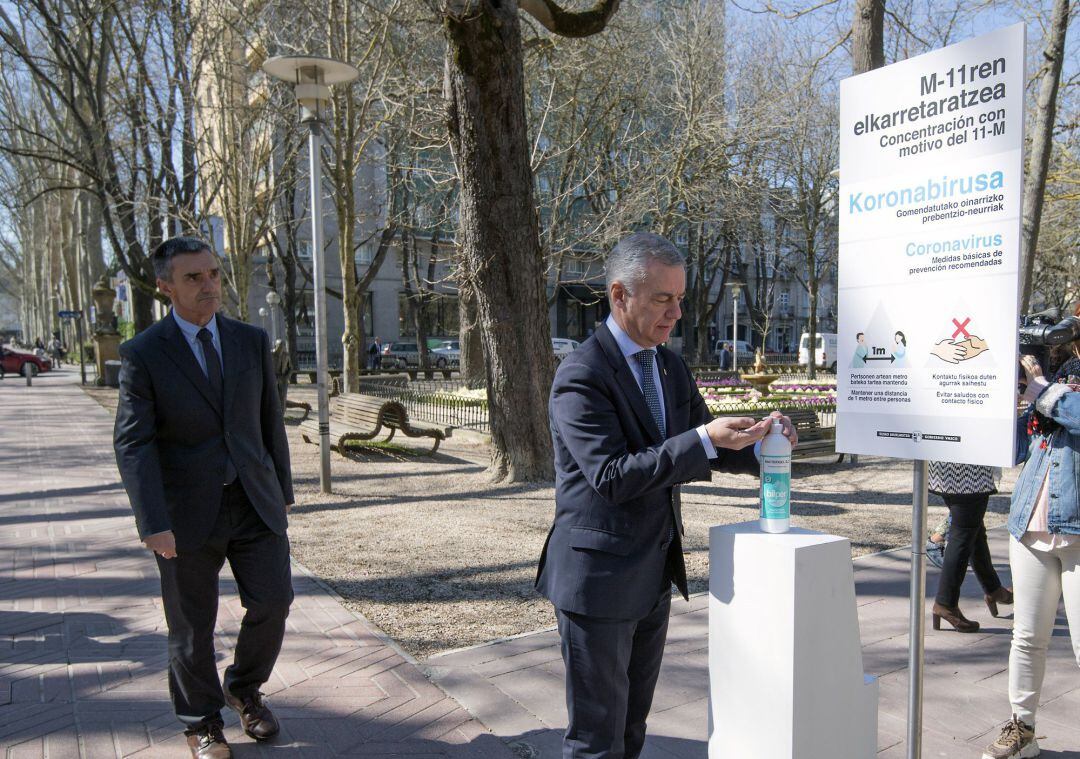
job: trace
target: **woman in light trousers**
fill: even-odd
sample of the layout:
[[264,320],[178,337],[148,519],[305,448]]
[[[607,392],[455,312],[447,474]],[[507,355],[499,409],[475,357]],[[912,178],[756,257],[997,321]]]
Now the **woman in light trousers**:
[[1026,463],[1015,487],[1009,515],[1010,563],[1015,601],[1013,635],[1009,663],[1009,695],[1013,716],[995,741],[984,749],[983,759],[1004,759],[1039,756],[1034,726],[1046,667],[1047,648],[1054,630],[1059,602],[1064,601],[1074,656],[1080,666],[1080,504],[1077,499],[1080,482],[1080,340],[1071,345],[1072,358],[1047,382],[1037,361],[1028,355],[1020,359],[1029,380],[1025,398],[1035,401],[1022,418],[1021,442],[1026,445]]

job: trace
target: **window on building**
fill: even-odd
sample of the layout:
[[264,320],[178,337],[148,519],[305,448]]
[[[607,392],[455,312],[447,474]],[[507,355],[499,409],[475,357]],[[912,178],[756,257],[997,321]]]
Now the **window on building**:
[[297,249],[296,254],[299,259],[306,260],[311,260],[312,256],[312,246],[310,241],[306,240],[297,241]]
[[356,254],[355,261],[357,266],[370,266],[373,260],[374,254],[374,246],[369,243],[362,244]]
[[574,257],[567,256],[563,260],[563,274],[567,277],[583,277],[585,273],[585,265],[582,260]]
[[374,316],[375,312],[374,307],[375,293],[369,291],[366,295],[366,300],[364,320],[364,330],[366,335],[370,338],[374,337],[375,332],[374,327]]
[[782,290],[778,295],[777,300],[777,304],[779,308],[785,310],[789,308],[790,302],[790,293],[786,290]]

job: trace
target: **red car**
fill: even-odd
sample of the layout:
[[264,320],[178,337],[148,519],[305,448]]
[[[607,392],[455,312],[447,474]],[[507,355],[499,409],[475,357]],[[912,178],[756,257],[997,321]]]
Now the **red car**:
[[52,367],[51,359],[41,358],[31,352],[15,350],[4,346],[0,351],[0,360],[2,364],[4,373],[11,373],[25,376],[31,364],[35,366],[37,373],[48,372]]

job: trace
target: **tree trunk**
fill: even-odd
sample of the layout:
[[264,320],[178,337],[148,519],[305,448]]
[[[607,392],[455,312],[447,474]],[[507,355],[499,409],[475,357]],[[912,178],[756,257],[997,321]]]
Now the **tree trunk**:
[[808,282],[809,314],[807,331],[808,335],[808,379],[813,381],[816,377],[816,362],[818,356],[816,346],[817,322],[817,302],[818,282],[811,272],[811,277]]
[[285,339],[289,355],[295,369],[297,359],[298,339],[297,313],[302,293],[297,289],[296,284],[297,269],[294,256],[295,247],[282,259],[284,292],[281,305],[285,330]]
[[1069,0],[1056,0],[1044,55],[1046,62],[1037,103],[1036,120],[1033,130],[1023,205],[1022,248],[1021,312],[1025,314],[1029,310],[1032,291],[1034,260],[1037,248],[1048,168],[1053,142],[1053,131],[1056,114],[1056,104],[1063,61],[1066,34],[1069,17]]
[[352,251],[351,234],[349,238],[348,253],[343,250],[345,235],[339,241],[339,255],[341,265],[344,321],[341,339],[343,352],[342,378],[345,393],[358,391],[361,365],[363,326],[361,318],[363,303],[356,286],[357,281],[355,255]]
[[448,101],[448,129],[460,180],[461,247],[466,274],[475,284],[480,331],[486,359],[488,398],[492,437],[490,474],[495,481],[541,481],[553,478],[553,459],[547,411],[547,399],[555,367],[545,295],[545,267],[541,252],[526,129],[520,24],[516,2],[485,3],[463,17],[447,16],[446,94]]
[[152,325],[154,321],[153,312],[154,297],[134,283],[129,283],[128,287],[131,297],[132,309],[135,332],[138,333]]
[[859,74],[882,67],[884,63],[884,44],[883,23],[885,7],[885,0],[856,0],[853,17],[852,36],[852,62],[853,74]]
[[467,279],[461,279],[458,284],[459,304],[459,320],[460,372],[462,380],[470,387],[476,386],[485,381],[484,357],[478,322],[475,292]]

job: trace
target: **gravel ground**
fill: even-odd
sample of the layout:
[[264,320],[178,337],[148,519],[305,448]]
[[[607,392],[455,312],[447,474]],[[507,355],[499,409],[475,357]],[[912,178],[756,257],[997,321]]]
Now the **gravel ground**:
[[[553,487],[493,485],[486,479],[487,449],[483,436],[465,433],[443,443],[435,457],[394,449],[332,455],[333,494],[319,492],[319,448],[301,440],[294,411],[288,421],[297,504],[289,520],[293,556],[337,591],[346,601],[418,658],[554,625],[552,609],[532,588],[536,562],[554,513]],[[911,530],[911,463],[876,457],[861,457],[858,465],[835,464],[835,458],[797,462],[793,469],[793,525],[849,537],[855,556],[909,545]],[[707,589],[708,530],[711,525],[746,521],[757,517],[757,478],[743,475],[715,475],[713,481],[682,488],[688,571],[693,592]],[[1004,523],[1017,470],[1007,470],[986,520],[988,527]],[[95,388],[87,391],[107,407],[115,407],[115,391]],[[315,401],[312,387],[301,385],[290,390],[290,399]],[[946,512],[939,498],[931,496],[930,523],[938,522]]]

